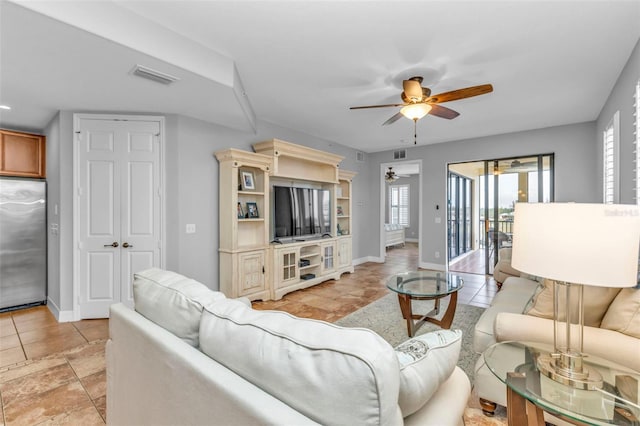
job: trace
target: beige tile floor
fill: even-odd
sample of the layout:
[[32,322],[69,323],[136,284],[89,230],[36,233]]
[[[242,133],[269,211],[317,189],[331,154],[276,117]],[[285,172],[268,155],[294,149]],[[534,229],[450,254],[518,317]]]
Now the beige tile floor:
[[[0,426],[29,425],[100,425],[106,422],[106,382],[104,348],[108,333],[108,320],[86,320],[70,323],[58,323],[45,306],[0,314]],[[354,274],[347,274],[337,281],[332,281],[287,295],[281,301],[255,302],[254,308],[285,310],[299,316],[334,321],[389,293],[384,286],[384,279],[393,273],[417,268],[417,247],[410,243],[406,247],[389,249],[385,264],[368,263],[357,266]],[[464,274],[465,284],[458,297],[458,302],[486,307],[498,289],[490,277]],[[484,425],[506,425],[504,410],[499,410],[495,418],[488,418],[481,414],[476,396],[472,395],[465,413],[465,424],[469,426]]]
[[108,337],[108,320],[87,320],[70,323],[58,323],[46,306],[0,314],[0,425],[19,425],[58,424],[85,425],[104,424],[106,408],[106,382],[104,352],[104,343]]

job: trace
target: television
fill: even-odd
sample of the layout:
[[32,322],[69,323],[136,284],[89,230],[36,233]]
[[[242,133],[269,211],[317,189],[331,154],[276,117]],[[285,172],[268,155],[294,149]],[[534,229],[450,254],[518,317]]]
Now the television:
[[330,190],[294,187],[277,186],[273,185],[274,230],[274,239],[303,239],[316,236],[330,235],[331,229]]

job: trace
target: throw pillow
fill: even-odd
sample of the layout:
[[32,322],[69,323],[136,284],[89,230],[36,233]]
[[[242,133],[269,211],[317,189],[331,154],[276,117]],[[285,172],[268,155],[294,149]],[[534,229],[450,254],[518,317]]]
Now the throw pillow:
[[403,418],[413,414],[426,404],[439,387],[452,373],[457,363],[461,347],[462,332],[458,330],[440,330],[415,337],[399,345],[395,349],[400,365],[400,390],[398,403],[402,412]]
[[200,328],[200,344],[203,352],[245,379],[320,424],[368,425],[389,424],[402,424],[402,419],[398,404],[398,361],[392,347],[378,335],[370,330],[359,328],[344,328],[321,321],[298,318],[284,312],[254,310],[235,300],[227,299],[205,307]]
[[611,304],[602,321],[601,328],[612,330],[638,338],[640,338],[640,288],[624,288],[618,294]]
[[[584,306],[584,326],[600,327],[601,322],[611,303],[621,289],[615,288],[588,286],[584,286],[583,300]],[[553,307],[554,293],[554,281],[545,279],[543,285],[533,296],[530,302],[525,309],[524,313],[530,315],[549,319],[553,319],[554,313]],[[562,296],[558,302],[563,306],[565,303],[565,298]]]
[[204,306],[225,298],[223,293],[213,291],[204,285],[192,279],[187,278],[177,273],[156,268],[152,268],[134,274],[133,290],[135,309],[140,314],[169,331],[189,344],[197,348],[199,344],[199,332],[200,318]]

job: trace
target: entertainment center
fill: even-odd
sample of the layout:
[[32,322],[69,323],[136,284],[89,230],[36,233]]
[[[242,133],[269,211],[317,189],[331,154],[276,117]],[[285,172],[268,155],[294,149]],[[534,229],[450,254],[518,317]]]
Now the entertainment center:
[[219,162],[219,249],[220,291],[233,298],[243,296],[253,300],[279,300],[287,293],[333,279],[339,279],[344,272],[352,272],[351,202],[352,180],[356,173],[338,169],[343,157],[311,148],[275,139],[253,144],[254,152],[231,148],[214,153]]

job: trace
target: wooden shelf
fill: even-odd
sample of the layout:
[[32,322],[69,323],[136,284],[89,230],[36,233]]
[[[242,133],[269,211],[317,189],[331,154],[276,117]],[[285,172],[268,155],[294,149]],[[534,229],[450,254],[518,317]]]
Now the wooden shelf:
[[238,222],[240,223],[251,222],[262,222],[266,219],[262,218],[238,218]]
[[338,215],[337,218],[340,219],[344,218],[348,218],[351,216],[349,215]]
[[300,272],[301,271],[306,270],[312,268],[318,267],[320,266],[319,262],[318,264],[312,264],[307,266],[299,267]]
[[264,192],[258,191],[247,191],[240,190],[236,192],[239,194],[237,195],[253,195],[264,196]]

